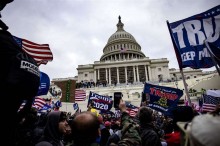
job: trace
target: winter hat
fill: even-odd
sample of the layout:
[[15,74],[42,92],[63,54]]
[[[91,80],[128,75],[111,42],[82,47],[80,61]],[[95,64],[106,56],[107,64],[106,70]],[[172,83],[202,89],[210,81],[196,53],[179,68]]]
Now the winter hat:
[[189,133],[190,141],[192,146],[219,146],[220,144],[219,131],[220,133],[220,116],[214,116],[210,114],[206,114],[204,115],[200,115],[195,117],[192,121],[191,125],[191,129]]

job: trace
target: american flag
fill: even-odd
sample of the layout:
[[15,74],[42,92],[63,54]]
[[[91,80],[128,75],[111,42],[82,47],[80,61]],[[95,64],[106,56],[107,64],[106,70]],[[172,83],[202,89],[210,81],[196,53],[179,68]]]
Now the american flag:
[[34,107],[39,110],[45,106],[46,104],[46,103],[45,99],[44,99],[40,97],[36,96],[34,101],[32,107]]
[[37,44],[28,40],[20,38],[13,36],[15,41],[17,42],[17,43],[22,49],[24,51],[28,54],[36,61],[38,66],[42,64],[47,64],[49,60],[50,61],[54,60],[53,59],[53,56],[48,44]]
[[25,99],[21,104],[17,112],[21,111],[23,109],[27,102]]
[[209,95],[204,94],[203,97],[202,111],[207,112],[211,112],[215,110],[217,104],[220,104],[220,97],[217,97]]
[[121,48],[120,52],[122,53],[127,51],[127,49],[125,48]]
[[86,91],[82,89],[75,89],[75,101],[85,101],[86,97]]
[[131,117],[135,117],[138,111],[138,108],[133,109],[127,108],[127,111]]
[[137,113],[139,109],[139,107],[135,106],[128,102],[125,102],[127,109],[127,111],[131,117],[135,117],[135,116]]

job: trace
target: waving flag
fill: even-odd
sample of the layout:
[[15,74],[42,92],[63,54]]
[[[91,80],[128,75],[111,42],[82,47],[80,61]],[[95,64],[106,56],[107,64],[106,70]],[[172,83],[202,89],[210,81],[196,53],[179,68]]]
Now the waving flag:
[[217,104],[220,104],[220,97],[216,97],[209,95],[204,94],[203,97],[202,111],[205,112],[210,112],[215,110]]
[[73,108],[74,110],[78,110],[79,108],[78,103],[73,103]]
[[35,99],[33,103],[33,106],[31,107],[34,107],[39,110],[45,106],[46,104],[46,103],[45,99],[42,98],[37,96],[36,98],[35,96]]
[[43,95],[47,95],[47,94],[49,90],[50,84],[50,80],[49,76],[45,73],[44,72],[40,72],[40,84],[39,89],[37,95],[38,96]]
[[111,96],[101,95],[94,92],[91,92],[91,90],[89,95],[87,107],[90,105],[94,108],[102,111],[107,111],[111,110],[113,103],[112,97]]
[[22,110],[26,104],[28,102],[25,100],[24,99],[20,106],[18,110],[18,112]]
[[214,66],[214,64],[206,46],[204,42],[206,41],[210,42],[215,46],[219,48],[220,46],[220,35],[219,37],[220,29],[219,30],[220,22],[220,5],[217,6],[204,12],[187,18],[182,20],[171,23],[167,22],[168,28],[170,32],[171,37],[176,55],[180,68],[181,69],[186,67],[190,67],[195,69],[202,68],[209,68]]
[[177,106],[179,100],[182,96],[183,95],[183,91],[179,89],[170,87],[162,86],[146,83],[145,84],[143,91],[146,95],[147,92],[147,96],[151,97],[150,98],[148,106],[153,109],[163,113],[163,114],[168,116],[172,116],[172,112],[173,108]]
[[86,97],[86,91],[82,89],[75,89],[75,101],[85,101]]
[[25,39],[19,38],[15,36],[14,37],[13,35],[14,39],[22,49],[24,51],[28,54],[36,61],[38,66],[42,64],[46,64],[49,62],[47,61],[51,61],[53,60],[53,56],[48,44],[38,44]]
[[127,51],[127,49],[125,48],[121,48],[120,52],[122,53]]
[[49,105],[47,104],[46,103],[43,107],[38,110],[38,112],[47,112],[47,111],[52,109],[53,108]]
[[55,107],[62,107],[62,102],[59,100],[57,100],[55,104]]
[[135,117],[135,116],[137,113],[139,109],[139,107],[135,106],[128,102],[125,102],[127,109],[127,111],[131,117]]

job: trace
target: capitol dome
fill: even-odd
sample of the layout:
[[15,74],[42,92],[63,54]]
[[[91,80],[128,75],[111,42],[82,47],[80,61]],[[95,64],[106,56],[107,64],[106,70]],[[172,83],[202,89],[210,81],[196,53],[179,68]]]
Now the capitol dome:
[[141,51],[141,47],[136,41],[134,37],[129,33],[124,30],[124,25],[121,21],[121,17],[119,15],[119,20],[117,25],[117,31],[113,34],[112,34],[108,40],[108,41],[103,50],[103,54],[100,59],[100,61],[106,61],[125,60],[129,60],[137,58],[137,59],[144,58],[145,56],[143,52]]

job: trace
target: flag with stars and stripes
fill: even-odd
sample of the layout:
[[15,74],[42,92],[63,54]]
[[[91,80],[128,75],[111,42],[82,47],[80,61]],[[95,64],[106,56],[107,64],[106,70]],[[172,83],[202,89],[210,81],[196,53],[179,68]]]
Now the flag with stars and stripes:
[[75,89],[75,101],[85,101],[86,99],[86,91],[82,89]]
[[45,106],[46,104],[46,103],[45,99],[40,97],[36,96],[33,103],[32,107],[33,107],[39,110]]
[[23,51],[30,55],[36,62],[38,66],[42,64],[46,64],[49,62],[47,61],[52,61],[53,59],[53,55],[50,49],[48,44],[38,44],[25,39],[14,36],[13,37],[14,39]]
[[128,102],[125,102],[127,108],[126,112],[127,111],[131,117],[135,117],[135,116],[137,113],[139,109],[139,107],[135,106]]
[[220,104],[220,97],[211,96],[211,95],[204,94],[203,97],[202,111],[205,112],[211,112],[215,110],[217,104]]

